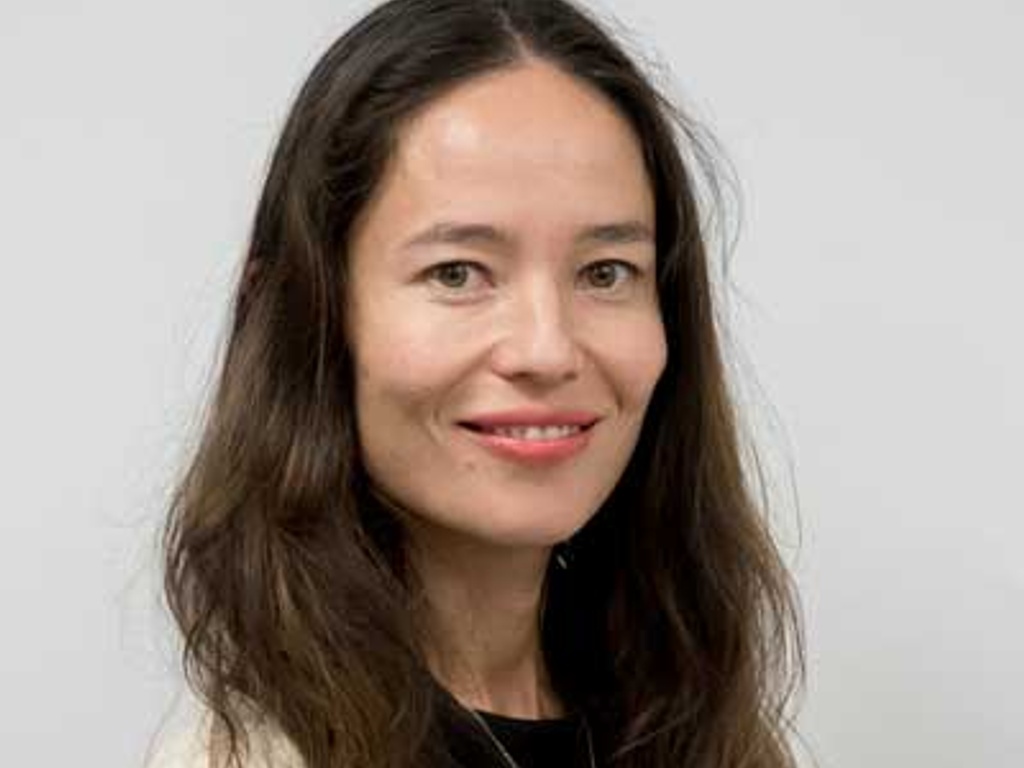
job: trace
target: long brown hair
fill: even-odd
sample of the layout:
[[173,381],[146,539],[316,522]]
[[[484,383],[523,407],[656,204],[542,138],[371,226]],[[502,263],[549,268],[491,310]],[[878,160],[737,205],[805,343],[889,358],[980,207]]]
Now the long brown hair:
[[367,14],[329,48],[302,86],[281,134],[262,191],[219,375],[200,444],[172,499],[165,536],[167,601],[184,635],[185,675],[207,703],[238,761],[246,753],[248,712],[258,711],[288,738],[310,768],[394,768],[437,764],[436,708],[415,622],[416,580],[406,565],[402,524],[370,486],[361,464],[354,426],[352,368],[344,323],[349,229],[382,175],[403,124],[424,104],[469,78],[534,57],[553,63],[602,92],[628,120],[640,141],[656,199],[658,291],[668,348],[668,363],[655,389],[635,452],[611,496],[570,543],[571,567],[547,573],[541,639],[555,687],[563,699],[586,712],[606,764],[624,767],[781,768],[795,765],[788,742],[788,703],[803,679],[803,646],[797,598],[741,459],[740,431],[723,364],[705,228],[716,171],[699,128],[667,100],[593,18],[565,0],[391,0]]

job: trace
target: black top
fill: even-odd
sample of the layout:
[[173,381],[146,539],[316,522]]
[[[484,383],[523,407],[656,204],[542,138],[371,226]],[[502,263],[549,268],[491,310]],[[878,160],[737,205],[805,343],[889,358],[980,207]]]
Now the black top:
[[[522,719],[476,710],[520,768],[591,768],[586,734],[582,718],[578,713],[555,719]],[[462,768],[512,768],[482,727],[446,690],[441,695],[445,712],[444,720],[445,740],[457,767]]]

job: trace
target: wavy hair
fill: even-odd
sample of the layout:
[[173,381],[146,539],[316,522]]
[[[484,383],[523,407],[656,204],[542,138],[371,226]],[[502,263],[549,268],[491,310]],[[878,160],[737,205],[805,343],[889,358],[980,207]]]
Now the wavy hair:
[[416,576],[407,565],[402,521],[371,487],[362,465],[355,433],[352,362],[346,332],[347,241],[353,223],[384,173],[403,125],[424,105],[468,79],[533,58],[551,63],[598,90],[625,116],[638,137],[656,201],[657,288],[668,348],[667,366],[658,381],[633,455],[612,494],[571,542],[571,567],[548,571],[540,637],[556,691],[587,714],[606,764],[620,768],[787,768],[793,765],[787,709],[805,674],[798,599],[741,459],[740,428],[721,353],[721,332],[709,273],[707,221],[717,179],[713,154],[698,125],[671,103],[592,15],[565,0],[389,0],[355,23],[319,60],[296,97],[276,146],[257,208],[243,272],[233,299],[230,328],[200,441],[174,491],[164,535],[166,600],[182,632],[184,673],[228,738],[226,756],[241,765],[250,739],[249,712],[259,712],[288,738],[309,768],[398,768],[442,764],[436,743],[437,710],[420,644]]

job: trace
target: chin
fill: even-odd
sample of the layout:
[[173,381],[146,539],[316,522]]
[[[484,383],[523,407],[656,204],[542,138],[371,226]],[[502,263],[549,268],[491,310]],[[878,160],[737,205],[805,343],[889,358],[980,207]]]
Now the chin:
[[572,494],[546,489],[534,498],[521,497],[514,500],[506,496],[504,504],[496,503],[496,493],[478,494],[466,494],[460,499],[434,499],[429,507],[421,508],[414,518],[426,535],[432,529],[443,537],[451,535],[486,546],[517,548],[549,548],[572,537],[593,517],[596,499],[571,498]]
[[520,525],[504,528],[491,527],[487,529],[473,531],[473,535],[495,545],[522,548],[550,548],[557,544],[570,538],[585,524],[586,520],[580,521],[566,521],[561,525],[552,525],[549,520],[545,525],[526,526]]

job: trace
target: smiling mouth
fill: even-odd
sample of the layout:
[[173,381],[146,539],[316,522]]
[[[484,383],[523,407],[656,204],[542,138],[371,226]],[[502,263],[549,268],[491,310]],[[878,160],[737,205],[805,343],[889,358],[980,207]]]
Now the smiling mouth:
[[590,430],[597,421],[584,425],[521,425],[494,427],[487,427],[469,422],[460,422],[459,426],[479,434],[519,440],[542,442],[566,439]]
[[586,450],[591,440],[591,433],[597,421],[584,425],[517,425],[485,426],[468,422],[459,423],[460,427],[466,430],[468,439],[501,459],[538,468],[552,466],[575,456]]

